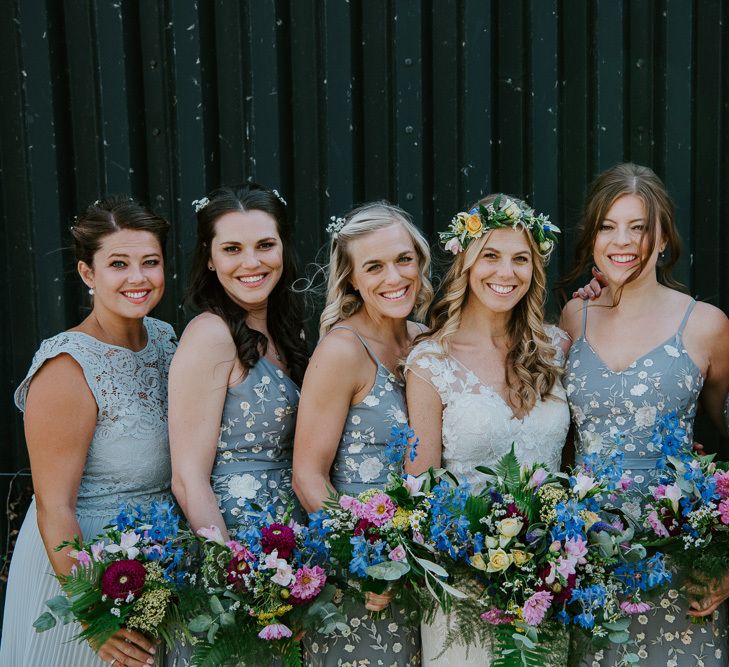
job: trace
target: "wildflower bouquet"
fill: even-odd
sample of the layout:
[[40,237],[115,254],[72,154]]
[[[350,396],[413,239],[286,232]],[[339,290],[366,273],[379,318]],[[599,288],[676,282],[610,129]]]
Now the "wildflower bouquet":
[[64,595],[57,596],[46,602],[50,610],[42,614],[34,623],[35,630],[42,632],[55,626],[58,620],[67,623],[76,619],[84,628],[76,637],[98,648],[121,628],[136,630],[152,638],[160,638],[170,646],[185,632],[179,605],[179,591],[186,577],[181,541],[185,531],[170,502],[153,502],[146,512],[139,507],[121,509],[114,523],[106,527],[103,533],[86,542],[77,537],[58,546],[57,550],[70,547],[69,555],[78,560],[70,575],[58,577]]
[[644,506],[645,545],[664,549],[680,573],[699,583],[721,579],[729,570],[729,469],[729,464],[714,462],[714,455],[698,455],[684,445],[685,431],[676,413],[672,412],[657,418],[652,440],[660,448],[662,455],[656,465],[659,471],[656,484],[649,487]]
[[649,606],[641,595],[669,579],[660,554],[648,559],[644,548],[633,540],[633,529],[616,502],[630,484],[623,476],[620,453],[607,460],[593,456],[569,474],[551,473],[540,464],[520,467],[513,450],[492,467],[476,468],[487,475],[488,484],[482,493],[464,499],[457,490],[437,490],[434,514],[437,523],[430,529],[437,545],[468,566],[483,588],[478,599],[487,630],[481,632],[473,623],[473,608],[469,609],[470,619],[464,623],[460,613],[458,631],[467,642],[478,638],[492,643],[495,667],[546,664],[556,641],[567,642],[559,624],[573,623],[587,634],[597,647],[611,642],[626,643],[631,614],[645,611]]
[[200,530],[201,567],[194,582],[198,592],[203,594],[203,605],[187,627],[200,638],[195,644],[192,665],[216,667],[227,665],[270,663],[273,657],[282,657],[285,665],[300,665],[298,644],[293,637],[301,630],[314,626],[326,634],[340,627],[343,620],[332,603],[335,588],[327,583],[327,576],[322,566],[326,551],[312,541],[309,530],[289,519],[290,511],[278,522],[271,511],[264,510],[259,512],[248,512],[249,523],[237,533],[236,539],[225,541],[218,527]]
[[[370,489],[356,496],[333,495],[321,511],[312,515],[310,526],[318,532],[330,549],[332,567],[350,586],[363,592],[383,593],[388,590],[407,611],[420,615],[437,605],[448,607],[451,597],[463,597],[462,593],[447,583],[448,573],[436,560],[435,548],[428,538],[430,488],[444,471],[430,472],[416,477],[391,475],[389,482],[383,489]],[[422,595],[424,590],[430,591],[429,598]]]

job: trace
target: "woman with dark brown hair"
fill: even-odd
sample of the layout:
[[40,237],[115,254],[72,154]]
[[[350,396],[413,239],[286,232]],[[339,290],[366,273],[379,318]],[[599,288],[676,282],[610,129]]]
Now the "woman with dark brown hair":
[[[717,426],[724,432],[723,406],[729,384],[729,320],[717,307],[694,301],[670,275],[681,250],[674,218],[674,207],[660,179],[648,167],[621,163],[599,175],[589,190],[577,246],[577,267],[567,281],[583,273],[592,261],[605,277],[608,285],[593,303],[574,298],[563,310],[561,324],[574,341],[568,355],[564,382],[576,435],[575,443],[577,462],[592,454],[604,456],[615,450],[623,451],[626,471],[645,490],[651,484],[660,450],[650,441],[656,421],[661,415],[676,411],[686,429],[685,446],[692,447],[694,419],[699,401]],[[689,624],[685,614],[703,615],[704,602],[694,600],[691,612],[676,589],[670,591],[660,606],[633,619],[630,643],[619,649],[610,649],[592,656],[592,666],[619,667],[626,652],[638,655],[641,665],[652,667],[687,667],[695,665],[718,667],[727,663],[727,628],[725,608],[714,612],[712,621],[703,626]],[[637,514],[640,508],[626,504],[623,509]]]

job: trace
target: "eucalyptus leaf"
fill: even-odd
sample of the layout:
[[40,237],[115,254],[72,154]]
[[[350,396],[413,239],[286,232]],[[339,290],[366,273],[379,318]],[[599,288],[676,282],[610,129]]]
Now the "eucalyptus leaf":
[[367,567],[366,570],[367,575],[377,579],[389,581],[396,581],[410,571],[410,565],[402,561],[387,561]]
[[33,626],[35,628],[36,632],[41,633],[45,631],[49,630],[56,626],[57,622],[55,617],[49,612],[44,612],[34,621]]
[[219,618],[220,624],[225,627],[231,626],[235,624],[235,617],[233,613],[227,612],[223,612]]
[[71,603],[69,599],[66,595],[59,595],[49,599],[46,603],[46,605],[53,614],[63,619],[67,617],[71,614]]
[[618,632],[627,630],[631,623],[631,618],[622,618],[612,622],[607,622],[603,624],[603,627],[609,631],[613,631]]
[[191,620],[188,624],[189,630],[193,632],[198,633],[206,632],[209,628],[213,622],[211,617],[207,615],[199,615]]
[[213,622],[208,629],[207,634],[207,643],[213,644],[215,639],[215,635],[216,635],[219,629],[219,625],[217,622]]
[[626,631],[619,631],[617,632],[610,632],[608,635],[609,640],[614,643],[618,644],[622,644],[628,642],[630,638],[630,633]]
[[441,566],[433,562],[416,556],[415,559],[423,568],[431,572],[437,576],[444,578],[448,578],[448,572]]
[[220,600],[217,596],[213,595],[210,599],[210,606],[211,610],[214,614],[219,615],[223,613],[224,609]]

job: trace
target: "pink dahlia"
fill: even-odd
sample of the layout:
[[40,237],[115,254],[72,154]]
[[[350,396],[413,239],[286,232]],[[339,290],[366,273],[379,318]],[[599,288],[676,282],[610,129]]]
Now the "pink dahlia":
[[131,593],[134,597],[142,590],[146,577],[146,570],[141,562],[134,560],[119,560],[111,563],[102,576],[101,581],[101,589],[103,594],[115,599],[126,598]]
[[718,507],[718,511],[720,512],[720,518],[722,523],[729,526],[729,498],[721,501]]
[[389,496],[383,493],[377,493],[368,500],[363,509],[363,516],[370,521],[376,526],[381,526],[385,523],[393,518],[396,508]]
[[536,626],[540,624],[550,606],[553,599],[553,595],[546,591],[536,591],[525,603],[523,609],[524,619],[526,623],[532,626]]
[[636,601],[638,602],[632,601],[627,600],[620,603],[620,608],[625,612],[630,615],[639,614],[644,614],[652,608],[650,604],[646,602]]
[[729,470],[724,472],[718,473],[715,474],[716,486],[716,493],[723,499],[729,498]]
[[481,619],[493,625],[513,623],[515,616],[508,614],[497,608],[493,608],[479,615]]
[[265,626],[258,634],[258,637],[265,640],[276,640],[284,638],[289,638],[292,636],[292,632],[286,625],[278,623]]
[[297,602],[310,600],[318,595],[321,591],[327,579],[324,570],[319,566],[310,567],[303,566],[295,572],[295,581],[291,588],[291,595]]
[[261,528],[261,544],[264,552],[269,554],[276,550],[279,557],[285,559],[289,557],[296,546],[296,540],[294,532],[291,527],[278,523],[274,523],[269,526]]

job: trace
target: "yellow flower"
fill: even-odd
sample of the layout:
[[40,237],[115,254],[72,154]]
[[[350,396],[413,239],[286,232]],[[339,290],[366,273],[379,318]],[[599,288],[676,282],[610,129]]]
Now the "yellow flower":
[[502,207],[502,211],[512,220],[518,220],[521,214],[521,210],[517,204],[511,200],[507,199]]
[[466,229],[470,236],[476,237],[480,236],[483,230],[483,225],[480,214],[472,214],[467,217],[465,224]]
[[394,516],[392,520],[392,524],[394,528],[399,530],[403,530],[409,527],[410,523],[410,519],[411,511],[407,510],[402,507],[397,508]]
[[487,569],[487,565],[481,553],[477,553],[470,558],[470,562],[473,567],[479,570],[484,571]]
[[585,510],[579,513],[581,517],[585,522],[585,529],[588,530],[593,526],[593,524],[600,520],[599,515],[594,512]]
[[510,538],[516,537],[522,529],[524,524],[522,520],[516,517],[509,517],[498,522],[498,531],[503,537]]
[[516,566],[520,567],[530,561],[533,556],[533,554],[520,550],[513,549],[510,553]]
[[456,235],[460,235],[466,228],[465,222],[466,218],[465,214],[458,214],[453,222],[453,231]]
[[486,572],[498,572],[507,569],[513,561],[512,555],[506,553],[503,549],[499,548],[500,549],[489,549],[489,561]]

